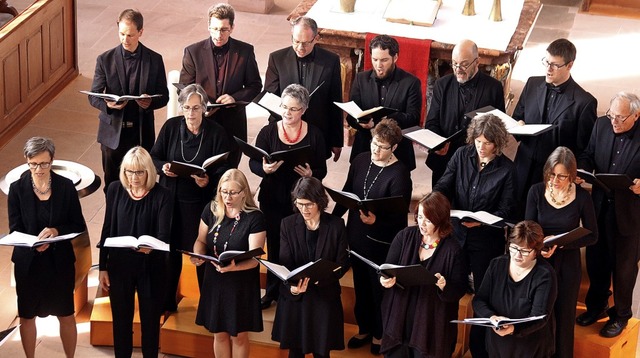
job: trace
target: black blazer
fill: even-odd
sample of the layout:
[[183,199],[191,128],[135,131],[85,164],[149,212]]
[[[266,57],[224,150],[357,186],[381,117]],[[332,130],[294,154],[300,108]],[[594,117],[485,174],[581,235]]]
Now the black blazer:
[[[516,161],[533,159],[537,162],[544,163],[553,150],[559,146],[565,146],[572,150],[577,158],[587,146],[596,118],[597,100],[580,86],[570,77],[563,93],[559,98],[553,118],[548,118],[548,123],[555,125],[554,129],[538,136],[522,137],[517,153]],[[523,90],[517,105],[513,113],[513,119],[522,120],[527,124],[542,124],[547,87],[543,76],[529,78]],[[527,191],[529,188],[520,188]]]
[[[86,226],[77,192],[72,182],[51,171],[51,214],[47,226],[58,229],[59,236],[75,232],[82,232],[86,231]],[[9,228],[10,232],[17,231],[32,235],[37,235],[45,228],[38,226],[36,215],[37,213],[36,207],[39,200],[33,191],[30,172],[25,172],[19,180],[11,184],[8,196],[8,206]],[[56,267],[62,267],[75,260],[74,252],[70,241],[66,240],[51,245],[50,250],[55,249],[54,259]],[[21,247],[15,247],[12,256],[12,261],[17,265],[26,265],[22,267],[29,267],[33,258],[37,253],[29,248]]]
[[[217,93],[216,88],[217,74],[213,65],[213,45],[210,37],[185,48],[180,76],[180,83],[185,85],[196,83],[200,84],[205,90],[210,101],[213,102],[224,93],[230,95],[237,101],[252,101],[262,89],[262,84],[255,57],[253,45],[231,38],[229,40],[228,62],[223,82],[223,88],[222,93]],[[247,141],[247,131],[246,114],[244,106],[220,108],[213,116],[230,134],[237,136],[243,140]]]
[[[466,110],[464,106],[459,100],[459,90],[460,86],[454,74],[449,74],[436,81],[426,121],[425,128],[445,137],[449,137],[458,131],[468,127],[470,120],[464,117]],[[505,112],[504,91],[502,85],[499,81],[481,72],[477,72],[477,84],[472,110],[487,106],[491,106]],[[446,167],[446,164],[458,148],[464,145],[466,138],[466,132],[457,140],[451,142],[447,154],[443,156],[435,154],[428,155],[426,162],[428,167],[439,166]]]
[[[386,117],[397,120],[399,126],[403,129],[418,125],[422,106],[421,84],[418,78],[396,66],[393,78],[388,89],[384,103],[379,103],[379,94],[373,70],[364,71],[357,74],[352,86],[350,98],[362,109],[366,110],[380,105],[400,110]],[[347,116],[347,120],[351,126],[357,130],[351,153],[350,162],[354,159],[357,154],[370,151],[371,131],[360,126],[354,118]],[[410,171],[416,168],[414,151],[410,140],[403,138],[395,152],[395,154],[404,165]]]
[[[310,56],[314,56],[313,62],[309,64],[311,69],[311,79],[309,93],[322,83],[310,99],[309,107],[303,115],[303,119],[319,128],[324,135],[327,148],[327,155],[330,156],[330,148],[343,146],[343,111],[332,102],[343,102],[342,87],[339,56],[332,52],[316,46]],[[297,56],[294,49],[290,46],[270,53],[265,80],[265,90],[280,96],[282,92],[288,85],[299,82]]]
[[[153,145],[155,137],[154,122],[154,111],[167,105],[169,98],[164,63],[161,55],[149,49],[140,43],[141,51],[139,88],[140,92],[133,95],[146,94],[161,94],[162,97],[153,98],[150,106],[146,109],[138,108],[138,118],[126,118],[127,121],[140,122],[140,144],[149,151]],[[91,92],[106,93],[120,95],[133,94],[124,92],[123,88],[127,88],[126,83],[124,62],[121,45],[118,46],[99,55],[97,59]],[[94,107],[100,110],[99,119],[99,125],[97,138],[98,142],[111,149],[116,149],[119,144],[124,114],[124,110],[116,110],[108,108],[105,101],[97,97],[89,96],[89,103]]]
[[[615,135],[612,128],[611,121],[604,115],[597,120],[587,147],[578,160],[578,167],[590,172],[595,170],[595,173],[608,173]],[[614,191],[615,209],[618,230],[623,236],[636,235],[640,230],[640,197],[627,189]],[[623,158],[615,173],[625,173],[632,179],[640,178],[640,126],[637,122],[632,129],[632,139],[629,144],[628,155]],[[606,193],[598,187],[593,186],[592,196],[597,217],[603,214],[602,207],[607,197]]]

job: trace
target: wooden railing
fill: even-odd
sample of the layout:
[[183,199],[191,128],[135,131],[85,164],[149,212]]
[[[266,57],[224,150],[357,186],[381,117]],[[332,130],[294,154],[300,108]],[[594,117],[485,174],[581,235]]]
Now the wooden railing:
[[67,85],[78,75],[76,35],[76,9],[74,0],[38,0],[0,30],[0,147],[4,146],[21,128]]

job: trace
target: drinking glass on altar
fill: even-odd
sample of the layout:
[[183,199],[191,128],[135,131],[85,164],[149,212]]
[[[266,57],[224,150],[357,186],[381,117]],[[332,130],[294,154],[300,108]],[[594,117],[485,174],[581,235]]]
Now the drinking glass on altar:
[[354,12],[355,4],[356,0],[339,0],[340,6],[341,11],[348,13]]

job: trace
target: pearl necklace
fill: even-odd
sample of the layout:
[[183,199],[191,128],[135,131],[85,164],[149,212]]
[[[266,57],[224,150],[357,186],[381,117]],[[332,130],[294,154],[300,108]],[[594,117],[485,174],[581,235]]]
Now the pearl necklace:
[[302,126],[303,124],[301,119],[300,121],[300,125],[296,136],[292,141],[289,137],[285,128],[284,123],[281,122],[281,124],[283,132],[285,139],[288,143],[297,143],[301,135],[302,131]]
[[391,155],[385,164],[382,168],[376,175],[372,181],[371,184],[367,190],[367,182],[373,162],[373,160],[370,161],[366,175],[364,179],[363,188],[364,198],[362,199],[367,199],[369,193],[376,181],[379,176],[389,163],[393,155]]
[[33,189],[36,193],[40,195],[44,195],[48,194],[51,190],[51,176],[49,176],[48,182],[46,190],[42,191],[38,189],[33,179],[33,177],[31,177],[31,181]]
[[193,158],[191,160],[187,160],[184,155],[184,143],[181,137],[181,140],[180,138],[181,146],[181,154],[182,158],[186,163],[190,163],[194,161],[197,157],[201,149],[201,146],[203,142],[204,134],[204,129],[202,129],[200,135],[202,136],[201,137],[197,151]]

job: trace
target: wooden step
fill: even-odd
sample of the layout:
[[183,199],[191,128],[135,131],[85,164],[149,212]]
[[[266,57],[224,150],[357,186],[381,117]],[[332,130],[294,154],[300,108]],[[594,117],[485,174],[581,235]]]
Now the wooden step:
[[[640,321],[634,317],[630,319],[627,326],[623,331],[620,336],[612,338],[600,337],[599,332],[608,318],[604,318],[595,323],[590,326],[584,327],[577,325],[575,326],[574,353],[576,357],[603,358],[608,357],[616,358],[621,357],[635,357],[638,341],[638,336],[640,325]],[[577,315],[581,314],[586,311],[586,306],[579,304],[577,307]]]

